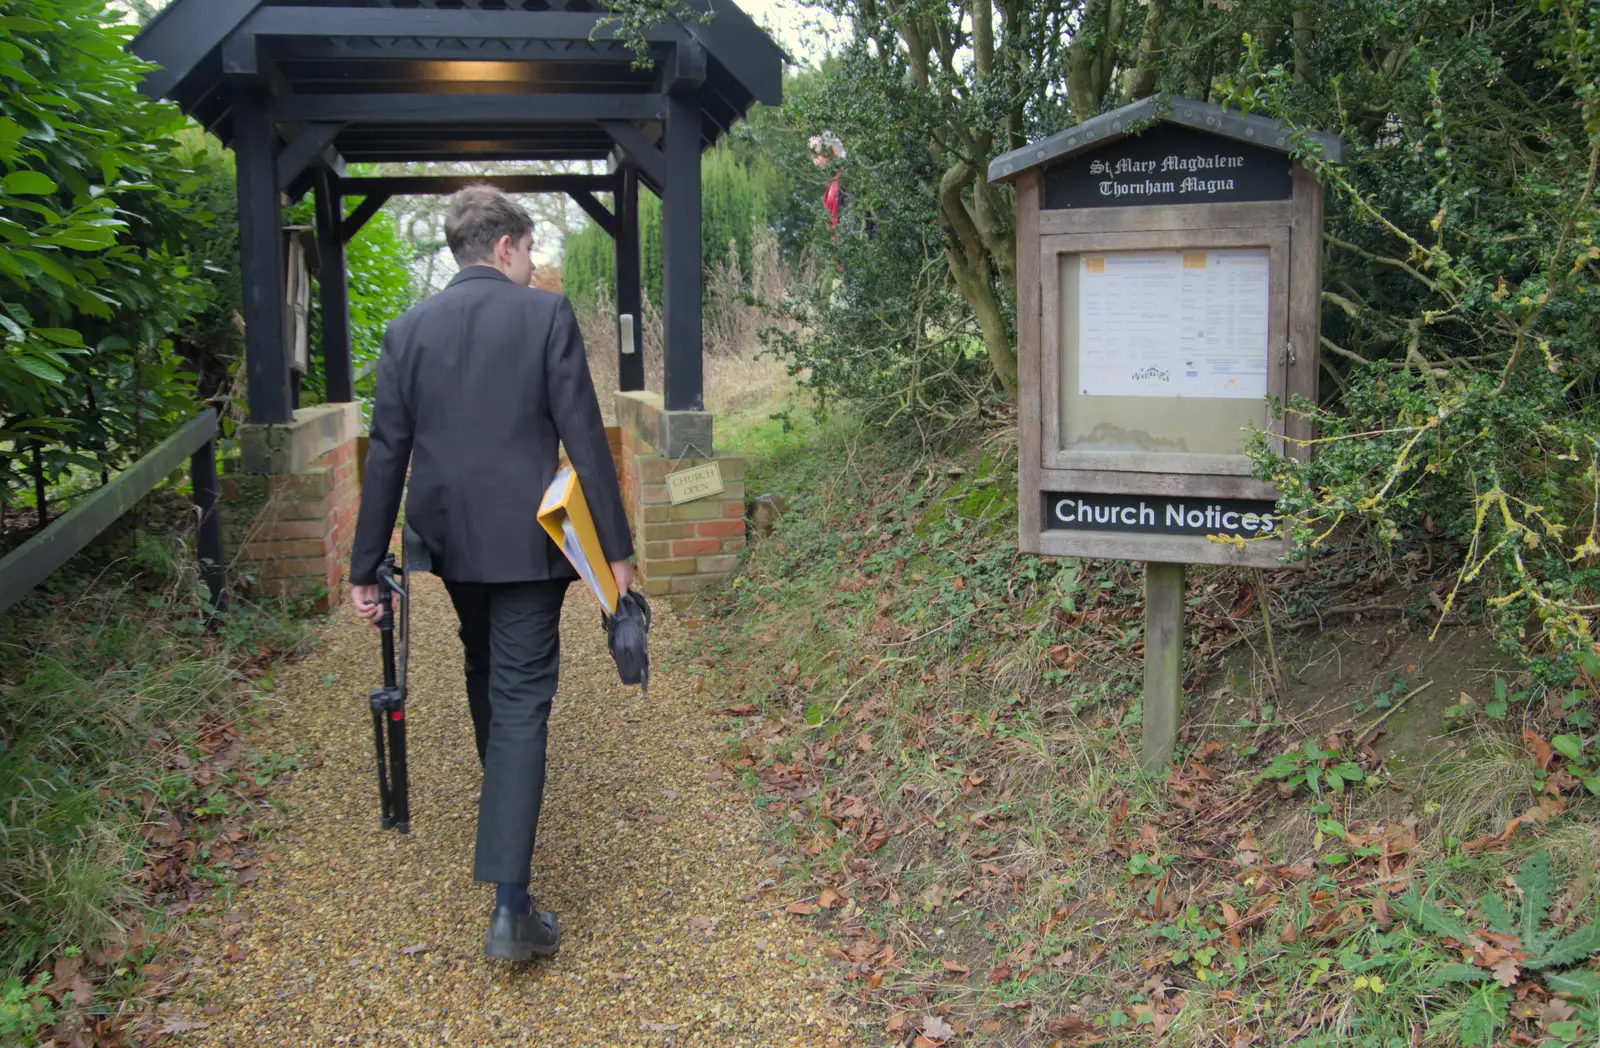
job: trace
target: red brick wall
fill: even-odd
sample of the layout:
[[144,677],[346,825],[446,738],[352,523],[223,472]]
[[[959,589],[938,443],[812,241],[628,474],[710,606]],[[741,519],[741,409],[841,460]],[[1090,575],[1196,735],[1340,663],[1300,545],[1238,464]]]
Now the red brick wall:
[[[745,546],[744,461],[737,458],[718,458],[725,487],[722,495],[672,507],[664,479],[673,468],[686,468],[702,461],[689,458],[678,464],[656,455],[653,448],[627,427],[608,427],[606,433],[635,543],[640,589],[649,596],[685,597],[701,589],[724,582],[736,565],[737,555]],[[568,464],[563,454],[560,465]],[[342,548],[348,552],[348,540]]]
[[736,565],[737,553],[745,547],[744,462],[740,458],[718,458],[725,488],[722,495],[673,506],[665,482],[667,473],[702,461],[686,459],[682,464],[654,455],[654,449],[625,428],[622,434],[619,474],[637,549],[639,588],[648,596],[685,597],[701,589],[723,583]]
[[259,591],[272,594],[317,595],[319,607],[327,608],[340,601],[360,500],[358,441],[352,440],[332,450],[295,475],[269,477],[232,475],[223,478],[223,496],[232,512],[226,514],[229,547],[238,551],[238,562],[254,575]]

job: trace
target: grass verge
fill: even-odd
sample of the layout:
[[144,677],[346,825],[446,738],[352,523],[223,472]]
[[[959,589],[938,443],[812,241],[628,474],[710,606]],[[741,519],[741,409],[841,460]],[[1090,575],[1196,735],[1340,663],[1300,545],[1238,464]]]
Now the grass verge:
[[[747,445],[749,490],[782,492],[791,508],[770,535],[755,538],[731,590],[706,602],[708,645],[689,665],[726,724],[725,771],[749,792],[786,864],[777,904],[832,931],[841,992],[869,1007],[871,1040],[891,1045],[1050,1044],[1302,1045],[1593,1044],[1600,1024],[1596,926],[1593,720],[1600,663],[1537,684],[1497,663],[1470,679],[1477,694],[1407,681],[1392,670],[1433,672],[1431,623],[1422,613],[1452,578],[1451,552],[1441,546],[1382,563],[1352,540],[1296,572],[1191,571],[1186,689],[1195,699],[1174,765],[1163,778],[1137,774],[1143,586],[1136,564],[1025,557],[1015,552],[1015,431],[1002,421],[939,446],[834,425],[764,454]],[[1337,653],[1342,692],[1309,691],[1316,669],[1287,662],[1287,651],[1348,628],[1366,631]],[[1474,630],[1470,614],[1441,630],[1446,639]],[[1444,662],[1494,654],[1484,642]],[[1423,727],[1401,733],[1402,714]]]
[[233,885],[249,881],[272,811],[269,787],[297,766],[297,757],[268,755],[252,749],[254,718],[271,689],[270,663],[298,651],[306,638],[298,606],[239,602],[216,634],[205,630],[204,589],[193,566],[190,520],[182,505],[159,493],[129,516],[141,525],[107,535],[2,617],[0,631],[0,921],[0,1043],[146,1044],[168,1031],[159,1004],[184,981],[182,930],[188,920],[225,921]]

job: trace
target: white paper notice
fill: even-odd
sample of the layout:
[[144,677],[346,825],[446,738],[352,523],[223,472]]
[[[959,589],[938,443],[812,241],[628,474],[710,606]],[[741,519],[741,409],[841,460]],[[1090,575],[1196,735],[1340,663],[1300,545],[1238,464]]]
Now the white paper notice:
[[1266,396],[1269,353],[1269,252],[1265,247],[1215,250],[1119,251],[1079,256],[1079,376],[1082,395],[1259,399]]

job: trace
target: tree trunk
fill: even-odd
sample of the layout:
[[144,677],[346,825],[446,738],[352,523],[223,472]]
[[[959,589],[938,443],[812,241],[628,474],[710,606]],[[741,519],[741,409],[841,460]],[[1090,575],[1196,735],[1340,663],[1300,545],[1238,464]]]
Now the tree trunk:
[[1124,100],[1131,102],[1147,97],[1153,92],[1157,81],[1156,71],[1161,51],[1160,42],[1167,0],[1147,0],[1146,18],[1134,66],[1124,72]]
[[1068,67],[1068,101],[1076,121],[1085,121],[1098,113],[1101,102],[1110,86],[1115,67],[1117,41],[1121,34],[1126,0],[1092,0],[1083,12],[1077,31],[1069,48]]
[[1067,82],[1069,103],[1074,120],[1081,122],[1090,118],[1096,113],[1105,85],[1098,82],[1098,42],[1104,39],[1106,15],[1109,0],[1092,0],[1083,11],[1075,34],[1069,49]]
[[37,511],[37,529],[42,532],[49,521],[48,512],[47,488],[44,471],[42,455],[43,447],[42,443],[33,441],[32,472],[35,488]]
[[992,259],[1001,279],[1012,286],[1016,284],[1016,248],[1014,222],[1014,205],[986,178],[979,178],[974,188],[974,204],[972,218],[976,229]]
[[1017,356],[1004,320],[1003,310],[987,273],[973,271],[959,252],[952,247],[946,247],[946,253],[950,271],[963,295],[971,306],[978,321],[992,369],[1008,393],[1014,396],[1017,390],[1018,374]]
[[1294,79],[1301,83],[1309,82],[1312,78],[1312,65],[1310,50],[1313,43],[1313,23],[1311,14],[1303,0],[1295,6],[1293,13],[1293,59]]
[[964,161],[958,161],[946,171],[941,180],[939,196],[942,214],[956,242],[946,247],[947,259],[952,277],[977,317],[992,368],[1008,392],[1015,393],[1017,381],[1017,360],[994,284],[991,268],[997,268],[995,259],[967,208],[962,195],[965,188],[977,179],[977,171]]
[[1098,77],[1101,87],[1097,101],[1113,86],[1125,21],[1128,0],[1109,0],[1105,37],[1098,48],[1100,67]]

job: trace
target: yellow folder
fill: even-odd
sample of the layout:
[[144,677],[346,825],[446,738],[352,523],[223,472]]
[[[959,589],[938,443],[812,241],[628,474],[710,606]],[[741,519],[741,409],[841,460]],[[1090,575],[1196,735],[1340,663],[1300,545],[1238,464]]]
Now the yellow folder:
[[609,564],[605,559],[579,479],[570,466],[562,468],[547,489],[538,513],[539,522],[577,570],[607,615],[614,614],[619,596]]

